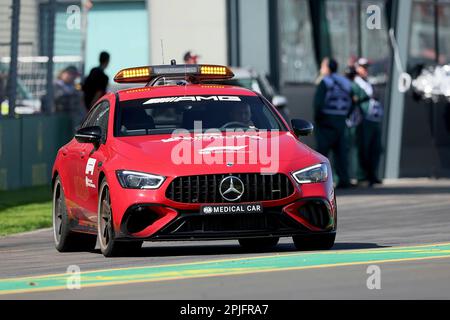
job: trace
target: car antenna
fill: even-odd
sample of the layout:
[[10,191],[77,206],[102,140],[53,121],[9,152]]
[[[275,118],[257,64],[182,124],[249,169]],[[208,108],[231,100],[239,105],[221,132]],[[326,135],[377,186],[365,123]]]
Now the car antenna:
[[162,62],[163,66],[165,64],[164,53],[164,46],[163,39],[160,39],[161,49],[162,58]]
[[[165,64],[164,53],[164,45],[163,41],[164,41],[161,37],[160,41],[161,45],[162,62],[163,66]],[[163,77],[163,85],[165,85],[165,77]]]
[[184,96],[188,95],[187,94],[187,83],[188,85],[187,76],[187,65],[185,61],[184,68],[185,73],[184,80]]

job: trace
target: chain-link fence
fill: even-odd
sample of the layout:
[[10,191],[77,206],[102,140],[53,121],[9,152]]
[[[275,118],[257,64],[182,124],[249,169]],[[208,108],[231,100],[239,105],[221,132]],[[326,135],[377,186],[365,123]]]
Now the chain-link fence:
[[74,66],[80,73],[68,82],[62,83],[66,88],[73,86],[74,90],[79,90],[79,85],[83,71],[83,27],[83,4],[87,1],[45,0],[0,0],[0,115],[5,116],[15,116],[21,114],[50,113],[54,111],[54,87],[67,67]]
[[[80,110],[85,108],[80,97],[80,84],[83,68],[83,50],[82,23],[83,13],[81,1],[47,0],[0,0],[0,181],[0,190],[47,184],[51,181],[51,169],[57,150],[73,137],[72,115],[69,108],[60,107],[56,113],[56,106],[66,103],[71,109],[75,105]],[[70,97],[77,98],[78,104],[74,104]]]

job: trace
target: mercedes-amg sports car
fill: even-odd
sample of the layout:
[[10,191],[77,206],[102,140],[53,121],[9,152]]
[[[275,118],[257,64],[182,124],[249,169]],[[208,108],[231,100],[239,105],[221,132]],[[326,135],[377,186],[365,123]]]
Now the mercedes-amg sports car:
[[171,65],[140,67],[121,70],[115,77],[117,83],[146,83],[143,87],[105,94],[92,108],[73,139],[59,150],[54,164],[52,180],[54,241],[58,251],[94,250],[98,238],[101,252],[106,256],[127,254],[140,248],[144,241],[237,239],[244,248],[257,249],[274,247],[281,237],[292,237],[297,249],[328,249],[333,246],[336,234],[337,209],[330,165],[328,160],[302,143],[300,137],[310,134],[314,128],[308,121],[293,119],[290,126],[263,96],[244,88],[211,84],[211,79],[223,80],[233,78],[233,73],[226,66],[204,65],[177,65],[173,60]]

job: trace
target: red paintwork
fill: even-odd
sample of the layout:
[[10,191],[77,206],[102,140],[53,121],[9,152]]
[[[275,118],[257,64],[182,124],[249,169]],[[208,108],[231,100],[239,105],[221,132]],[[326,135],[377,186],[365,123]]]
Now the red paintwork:
[[[116,94],[108,93],[98,101],[109,100],[110,106],[107,141],[95,150],[92,144],[82,144],[73,139],[59,150],[53,168],[53,177],[60,176],[70,216],[78,221],[79,225],[88,228],[77,230],[83,232],[95,232],[97,223],[99,180],[100,175],[104,175],[109,185],[112,205],[114,228],[119,234],[121,221],[126,210],[134,204],[149,203],[163,205],[157,210],[161,218],[144,230],[132,236],[138,238],[148,238],[177,216],[177,210],[200,209],[200,204],[183,204],[171,201],[165,197],[166,188],[175,177],[200,174],[227,173],[260,172],[261,164],[234,165],[231,169],[224,164],[210,164],[174,165],[171,161],[171,152],[176,142],[162,142],[163,139],[169,139],[171,135],[157,135],[126,137],[113,137],[114,114]],[[298,185],[291,176],[291,172],[320,163],[328,163],[327,159],[299,141],[292,131],[279,133],[279,167],[277,171],[286,174],[292,181],[296,191],[289,197],[281,200],[263,202],[264,207],[279,206],[286,206],[302,199],[311,198],[319,198],[328,202],[332,209],[332,215],[336,214],[334,199],[334,190],[331,175],[326,183]],[[120,101],[155,97],[189,95],[240,95],[251,96],[256,94],[246,89],[226,86],[204,85],[189,85],[185,86],[168,86],[131,89],[117,91]],[[138,171],[161,175],[167,178],[158,190],[141,190],[125,189],[120,186],[115,172],[120,169]],[[93,158],[97,160],[92,178],[95,188],[85,187],[85,171],[88,158]],[[325,231],[310,226],[307,222],[297,217],[296,220],[312,231]],[[202,141],[195,148],[208,146],[211,142]],[[273,140],[274,136],[269,135],[263,139]],[[222,133],[228,138],[234,135]],[[283,210],[284,213],[289,215],[289,210]],[[281,117],[273,106],[273,111]],[[97,166],[100,161],[102,166]]]

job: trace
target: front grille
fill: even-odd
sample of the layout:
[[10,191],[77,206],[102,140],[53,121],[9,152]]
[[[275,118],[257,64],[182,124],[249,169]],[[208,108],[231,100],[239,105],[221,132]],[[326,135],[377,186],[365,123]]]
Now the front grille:
[[[166,191],[166,197],[171,200],[183,203],[222,203],[227,201],[222,198],[219,191],[219,187],[222,180],[231,174],[215,174],[213,175],[203,175],[178,177],[173,180]],[[286,198],[291,195],[294,191],[293,185],[287,176],[283,174],[264,175],[259,173],[240,173],[231,175],[239,178],[244,183],[244,193],[238,202],[249,202],[275,200]]]

